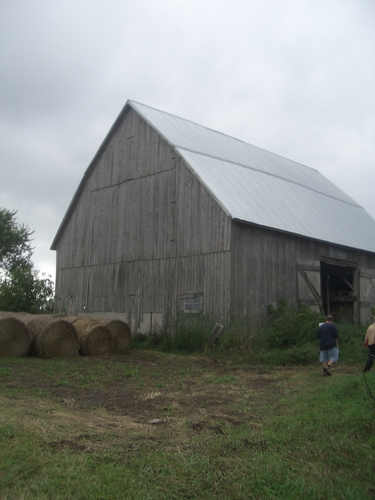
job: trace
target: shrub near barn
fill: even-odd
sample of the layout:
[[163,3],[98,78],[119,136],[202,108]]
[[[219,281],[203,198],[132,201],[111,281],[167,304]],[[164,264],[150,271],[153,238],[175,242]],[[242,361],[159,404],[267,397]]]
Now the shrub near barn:
[[[246,323],[233,317],[229,318],[223,331],[216,337],[211,335],[214,330],[214,322],[201,313],[193,315],[179,314],[175,317],[172,331],[151,331],[149,336],[133,337],[133,343],[139,347],[156,349],[173,352],[203,352],[209,356],[221,357],[231,356],[256,365],[265,364],[272,366],[303,365],[314,364],[318,362],[319,352],[319,345],[317,335],[318,325],[325,320],[321,314],[312,311],[306,306],[296,307],[288,307],[284,299],[280,299],[276,307],[269,305],[267,312],[266,324],[263,328],[253,325],[250,329]],[[339,332],[340,354],[340,361],[362,363],[366,356],[366,350],[363,346],[363,341],[367,325],[348,322],[337,323]]]

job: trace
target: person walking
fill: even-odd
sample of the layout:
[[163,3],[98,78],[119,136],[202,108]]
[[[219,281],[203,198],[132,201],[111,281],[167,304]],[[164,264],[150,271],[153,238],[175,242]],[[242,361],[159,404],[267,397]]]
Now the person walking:
[[374,362],[375,356],[375,321],[373,324],[368,327],[365,338],[364,345],[364,346],[368,348],[369,352],[369,355],[364,367],[363,370],[364,373],[370,370]]
[[334,323],[334,319],[331,315],[327,315],[325,323],[321,323],[318,330],[318,334],[320,351],[320,358],[319,360],[322,365],[323,373],[324,376],[331,376],[331,372],[330,369],[333,364],[338,361],[339,354],[338,343],[338,337],[339,337],[337,329]]

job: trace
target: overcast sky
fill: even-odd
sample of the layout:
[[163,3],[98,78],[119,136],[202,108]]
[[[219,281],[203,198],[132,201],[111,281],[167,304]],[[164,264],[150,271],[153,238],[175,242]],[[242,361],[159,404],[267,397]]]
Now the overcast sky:
[[127,100],[131,99],[196,122],[309,166],[318,170],[360,204],[375,218],[375,0],[36,0],[0,0],[0,207],[18,210],[17,220],[34,230],[34,267],[55,277],[55,255],[50,246],[73,195],[89,163]]

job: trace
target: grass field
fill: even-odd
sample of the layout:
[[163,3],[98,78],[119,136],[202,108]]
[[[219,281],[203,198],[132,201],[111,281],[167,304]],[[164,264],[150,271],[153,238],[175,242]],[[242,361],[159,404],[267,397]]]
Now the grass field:
[[74,360],[0,359],[0,499],[226,499],[375,499],[375,405],[371,391],[375,394],[375,370],[364,377],[359,365],[340,363],[334,368],[332,377],[323,377],[318,363],[302,367],[267,368],[197,355],[185,356],[135,348],[129,354],[102,359],[80,357]]

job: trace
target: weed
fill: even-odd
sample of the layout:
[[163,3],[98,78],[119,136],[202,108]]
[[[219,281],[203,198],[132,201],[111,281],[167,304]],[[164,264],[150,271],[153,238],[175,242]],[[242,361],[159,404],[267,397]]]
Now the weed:
[[11,369],[8,367],[0,367],[0,377],[9,377],[11,374]]
[[140,374],[138,369],[130,368],[125,368],[123,374],[124,376],[128,378],[131,377],[137,378],[141,375]]
[[185,353],[189,353],[199,351],[203,351],[211,342],[210,336],[214,323],[211,319],[206,316],[201,312],[194,314],[188,314],[180,312],[174,317],[170,329],[152,331],[146,336],[144,335],[138,336],[134,339],[135,345],[148,348],[157,348],[166,351],[179,351]]
[[62,387],[63,386],[68,386],[69,384],[70,383],[66,380],[59,380],[57,383],[57,385]]
[[[266,323],[262,327],[252,323],[246,317],[239,321],[231,314],[225,323],[225,327],[218,337],[212,338],[212,333],[213,322],[202,313],[192,314],[178,313],[174,319],[170,330],[160,331],[153,331],[148,335],[143,335],[133,346],[183,354],[194,352],[202,352],[208,357],[218,359],[230,357],[235,360],[260,365],[279,366],[306,365],[317,362],[319,350],[317,334],[318,326],[325,319],[318,313],[312,312],[305,305],[298,308],[288,306],[284,300],[280,300],[276,307],[268,305]],[[366,352],[363,346],[363,340],[367,326],[350,323],[341,323],[337,325],[339,333],[340,357],[348,361],[362,363],[366,356]]]

